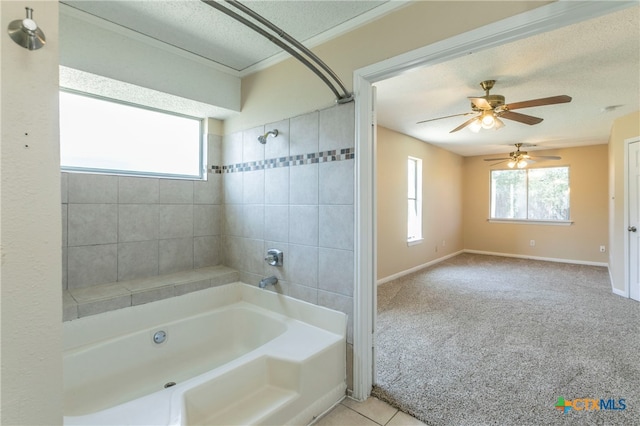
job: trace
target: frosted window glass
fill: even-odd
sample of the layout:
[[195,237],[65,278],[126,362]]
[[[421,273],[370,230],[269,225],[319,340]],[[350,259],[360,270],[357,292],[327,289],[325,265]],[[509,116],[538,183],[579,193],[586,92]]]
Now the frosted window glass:
[[61,167],[67,170],[84,170],[114,173],[193,178],[202,178],[202,120],[73,93],[60,92],[60,131]]

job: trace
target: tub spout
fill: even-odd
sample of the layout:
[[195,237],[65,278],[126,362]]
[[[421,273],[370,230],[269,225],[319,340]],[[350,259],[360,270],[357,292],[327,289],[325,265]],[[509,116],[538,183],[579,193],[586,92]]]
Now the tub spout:
[[270,276],[270,277],[260,280],[259,284],[259,288],[263,289],[269,285],[273,285],[277,284],[278,280],[275,276]]

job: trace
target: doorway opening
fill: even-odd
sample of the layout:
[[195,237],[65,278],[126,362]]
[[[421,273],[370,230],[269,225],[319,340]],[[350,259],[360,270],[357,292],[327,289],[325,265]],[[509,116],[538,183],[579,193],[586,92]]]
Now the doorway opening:
[[621,9],[625,5],[603,2],[555,2],[533,10],[407,53],[355,71],[353,84],[356,95],[356,179],[355,210],[355,259],[353,389],[353,397],[361,401],[367,398],[375,381],[375,344],[374,340],[376,308],[377,223],[376,212],[376,111],[374,83],[397,76],[411,69],[430,66],[489,48],[495,47],[533,35],[545,32]]

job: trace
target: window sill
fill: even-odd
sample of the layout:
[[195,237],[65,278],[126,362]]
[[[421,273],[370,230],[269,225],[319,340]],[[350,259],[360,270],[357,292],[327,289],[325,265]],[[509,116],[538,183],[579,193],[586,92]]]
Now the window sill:
[[65,173],[91,174],[141,178],[153,178],[179,180],[202,181],[207,181],[207,169],[203,172],[202,176],[194,175],[183,175],[159,173],[128,171],[112,169],[99,169],[78,167],[66,166],[60,166],[60,172]]
[[418,239],[408,240],[407,242],[407,246],[412,246],[420,244],[425,240],[422,238]]
[[574,222],[569,220],[568,221],[554,220],[537,220],[515,219],[486,219],[490,223],[501,223],[516,224],[539,225],[566,226],[571,226]]

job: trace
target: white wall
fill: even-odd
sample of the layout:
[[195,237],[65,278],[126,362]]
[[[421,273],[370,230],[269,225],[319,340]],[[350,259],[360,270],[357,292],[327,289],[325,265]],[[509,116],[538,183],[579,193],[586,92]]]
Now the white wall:
[[10,21],[25,18],[25,3],[3,1],[0,5],[0,23],[3,33],[1,49],[1,98],[0,237],[2,262],[0,271],[1,301],[1,404],[0,423],[5,425],[28,424],[62,424],[62,404],[61,285],[61,226],[58,124],[58,1],[32,1],[27,4],[34,9],[34,18],[46,35],[47,44],[39,51],[29,51],[15,44],[5,33]]

